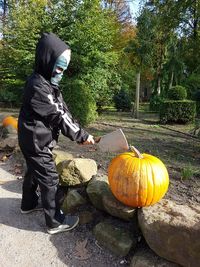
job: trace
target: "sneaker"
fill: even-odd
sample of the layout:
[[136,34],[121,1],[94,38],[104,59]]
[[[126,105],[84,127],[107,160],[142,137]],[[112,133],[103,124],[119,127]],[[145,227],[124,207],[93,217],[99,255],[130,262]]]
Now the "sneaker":
[[49,234],[55,234],[61,232],[63,232],[71,230],[77,226],[79,221],[79,217],[77,216],[66,215],[64,220],[62,224],[57,227],[53,228],[48,228],[47,231]]
[[27,214],[31,213],[35,211],[42,211],[43,209],[44,208],[40,205],[38,205],[34,208],[29,210],[22,210],[21,208],[21,213],[23,214]]

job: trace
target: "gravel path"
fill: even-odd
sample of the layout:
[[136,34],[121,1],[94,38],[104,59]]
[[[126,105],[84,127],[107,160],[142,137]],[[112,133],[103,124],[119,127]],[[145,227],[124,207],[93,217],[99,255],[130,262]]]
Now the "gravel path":
[[[7,163],[0,163],[0,218],[0,225],[1,229],[0,234],[0,267],[39,267],[61,266],[80,267],[101,267],[128,266],[126,260],[121,258],[116,257],[109,252],[98,246],[95,240],[91,229],[86,225],[80,225],[71,232],[60,233],[52,236],[46,233],[43,211],[38,211],[28,215],[22,215],[20,212],[20,205],[22,180],[18,180],[16,176],[12,175],[8,169],[12,167]],[[87,243],[85,247],[88,255],[82,255],[80,250],[77,257],[77,245],[83,242]],[[88,259],[82,260],[79,258],[83,256]]]

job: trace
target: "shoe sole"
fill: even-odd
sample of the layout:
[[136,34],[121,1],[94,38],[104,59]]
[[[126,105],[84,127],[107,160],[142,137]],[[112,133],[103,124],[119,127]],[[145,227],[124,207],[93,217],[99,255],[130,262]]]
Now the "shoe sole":
[[25,211],[21,209],[20,212],[21,210],[21,214],[27,214],[37,211],[43,211],[43,208],[36,208],[34,209]]
[[47,229],[47,232],[50,234],[55,234],[63,232],[69,231],[73,229],[78,225],[79,221],[79,219],[77,219],[77,221],[74,225],[70,227],[65,229],[61,228],[49,229]]

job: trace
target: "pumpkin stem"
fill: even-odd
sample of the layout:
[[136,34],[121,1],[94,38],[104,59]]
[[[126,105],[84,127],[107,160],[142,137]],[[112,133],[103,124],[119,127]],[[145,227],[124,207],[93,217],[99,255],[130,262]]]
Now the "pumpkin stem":
[[141,153],[133,146],[130,146],[130,150],[135,153],[136,157],[137,157],[142,159],[143,157]]

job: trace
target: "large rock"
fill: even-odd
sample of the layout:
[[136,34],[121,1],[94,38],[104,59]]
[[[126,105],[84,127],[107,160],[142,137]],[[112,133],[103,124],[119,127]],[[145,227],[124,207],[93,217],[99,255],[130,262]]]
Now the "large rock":
[[53,153],[53,158],[57,166],[60,162],[68,160],[73,159],[73,155],[67,152],[61,150],[55,149],[54,149],[52,153]]
[[60,162],[57,166],[57,170],[60,176],[60,181],[63,186],[71,186],[84,184],[89,181],[92,177],[92,176],[97,174],[97,165],[95,161],[91,159],[75,158],[73,159]]
[[62,207],[63,212],[66,214],[69,212],[73,211],[73,210],[82,205],[86,203],[87,201],[81,196],[77,190],[73,189],[72,190],[68,190],[67,194],[64,200]]
[[98,209],[103,210],[105,210],[103,202],[103,196],[108,195],[110,190],[108,184],[108,179],[106,175],[97,175],[93,177],[92,178],[88,184],[86,190],[90,200],[94,206]]
[[17,128],[16,130],[13,126],[9,125],[5,127],[1,127],[3,128],[3,136],[16,135],[17,135]]
[[122,256],[123,256],[127,255],[131,248],[136,246],[137,242],[134,238],[130,232],[122,228],[116,227],[106,222],[101,222],[95,226],[94,231],[95,238],[96,238],[99,244],[105,247],[117,255]]
[[151,207],[143,208],[139,210],[138,215],[139,224],[145,239],[152,250],[154,250],[158,255],[171,261],[179,264],[186,267],[200,267],[200,205],[178,205],[174,202],[170,200],[163,200]]
[[173,263],[162,258],[155,254],[152,250],[148,249],[140,249],[135,253],[131,261],[130,267],[180,267],[180,265]]
[[13,150],[18,146],[18,138],[16,134],[11,134],[9,135],[5,139],[1,139],[0,142],[0,149],[4,150],[8,149]]
[[93,205],[98,209],[103,210],[107,212],[111,215],[128,221],[132,219],[136,213],[136,209],[134,209],[125,205],[117,200],[113,195],[110,189],[108,182],[108,177],[105,175],[95,175],[91,180],[88,185],[86,190],[87,190],[88,195]]

